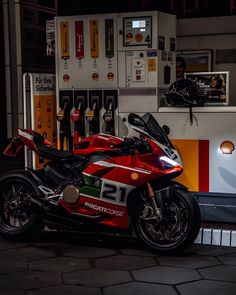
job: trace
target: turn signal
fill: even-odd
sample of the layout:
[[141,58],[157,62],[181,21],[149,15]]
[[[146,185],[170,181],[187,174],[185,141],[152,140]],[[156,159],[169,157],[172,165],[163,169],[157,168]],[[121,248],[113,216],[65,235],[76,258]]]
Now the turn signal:
[[175,161],[165,156],[163,156],[159,158],[163,168],[166,170],[171,169],[180,165]]

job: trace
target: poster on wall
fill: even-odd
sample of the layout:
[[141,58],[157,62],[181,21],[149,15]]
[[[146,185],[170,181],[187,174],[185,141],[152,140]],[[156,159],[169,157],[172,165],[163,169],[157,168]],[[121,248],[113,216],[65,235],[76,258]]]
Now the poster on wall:
[[[57,133],[56,110],[55,82],[55,76],[48,74],[34,74],[33,79],[33,99],[32,116],[34,119],[33,125],[33,129],[39,133],[52,144],[52,146],[56,148],[57,144]],[[41,157],[36,156],[35,163],[36,168],[41,168],[45,164],[45,160],[40,158]]]
[[197,72],[195,73],[186,73],[185,76],[186,78],[190,79],[198,84],[206,100],[206,105],[228,105],[229,103],[229,72]]
[[[56,109],[56,104],[55,81],[55,75],[46,73],[26,73],[23,75],[24,87],[24,128],[31,129],[39,133],[46,139],[51,143],[52,147],[57,148],[57,132]],[[42,168],[45,163],[45,159],[40,157],[34,153],[29,154],[26,150],[25,157],[26,166],[29,167],[39,169],[37,168]]]

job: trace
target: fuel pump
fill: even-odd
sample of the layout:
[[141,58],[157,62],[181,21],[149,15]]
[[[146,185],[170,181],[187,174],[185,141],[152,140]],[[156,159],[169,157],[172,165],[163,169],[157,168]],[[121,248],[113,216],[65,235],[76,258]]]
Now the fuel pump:
[[117,107],[117,91],[115,90],[104,90],[104,107],[105,111],[103,115],[103,119],[105,123],[105,133],[108,134],[115,135],[115,111]]
[[89,109],[86,114],[86,119],[88,122],[89,126],[88,131],[89,135],[92,135],[100,132],[100,111],[102,104],[102,91],[100,90],[90,90],[89,93]]
[[60,91],[59,94],[59,103],[60,109],[58,113],[57,114],[57,120],[59,121],[60,127],[59,135],[60,137],[60,149],[63,150],[65,146],[67,150],[68,149],[73,149],[73,143],[71,133],[70,118],[70,114],[73,104],[73,91],[68,90],[64,91]]
[[74,108],[71,115],[71,120],[74,124],[74,147],[81,141],[84,136],[85,138],[85,111],[87,107],[87,91],[85,90],[81,90],[79,91],[75,91],[74,94]]

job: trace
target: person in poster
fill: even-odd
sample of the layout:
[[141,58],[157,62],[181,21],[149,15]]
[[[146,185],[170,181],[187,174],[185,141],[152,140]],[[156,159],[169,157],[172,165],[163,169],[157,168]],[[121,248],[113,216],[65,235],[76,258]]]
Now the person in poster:
[[207,97],[209,101],[224,101],[226,100],[225,89],[225,80],[222,74],[215,74],[211,76],[210,86],[208,90],[208,97]]

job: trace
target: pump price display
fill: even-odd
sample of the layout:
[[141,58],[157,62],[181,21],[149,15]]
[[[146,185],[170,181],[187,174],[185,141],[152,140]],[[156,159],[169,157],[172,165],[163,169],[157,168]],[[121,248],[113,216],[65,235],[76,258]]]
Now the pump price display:
[[123,45],[126,46],[141,46],[148,45],[149,48],[152,44],[152,19],[151,15],[146,17],[130,17],[124,18],[123,26]]

